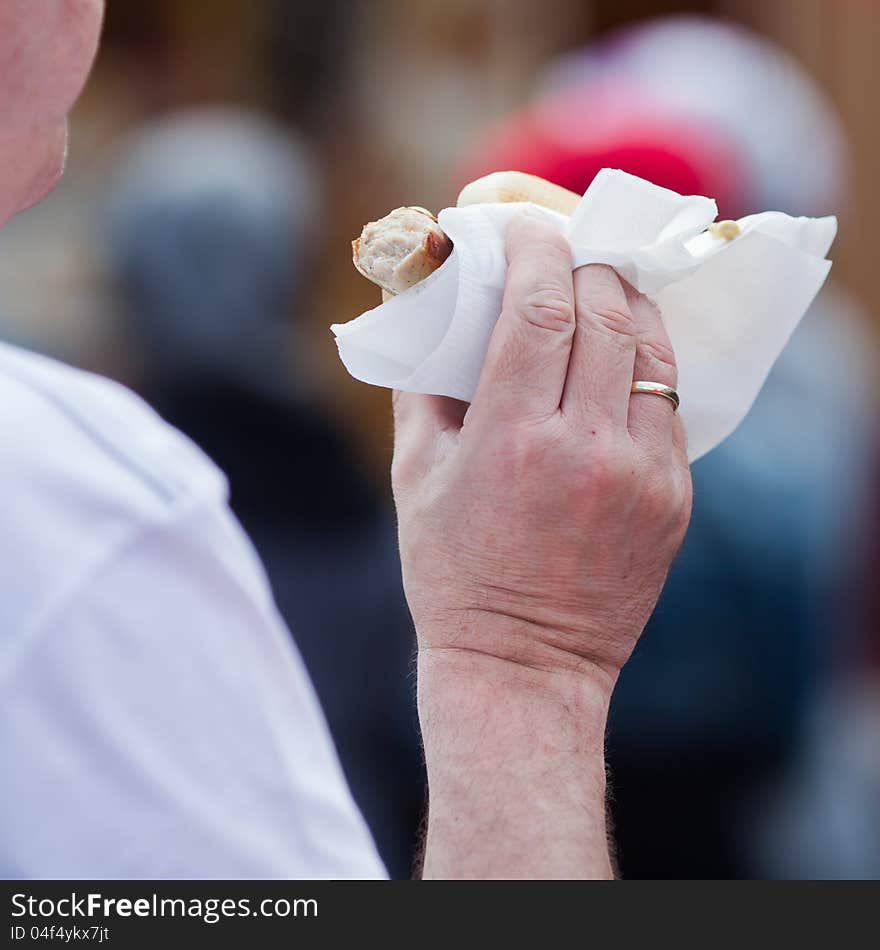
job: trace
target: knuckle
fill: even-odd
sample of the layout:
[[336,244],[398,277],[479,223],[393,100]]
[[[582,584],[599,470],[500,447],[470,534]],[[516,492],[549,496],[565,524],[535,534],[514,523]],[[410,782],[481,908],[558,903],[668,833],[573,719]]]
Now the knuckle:
[[392,460],[391,469],[391,477],[392,487],[395,493],[399,491],[404,490],[421,476],[423,467],[420,454],[409,448],[404,448],[396,445]]
[[664,522],[670,519],[675,513],[677,508],[675,482],[666,472],[659,474],[655,473],[644,480],[642,491],[642,508],[646,515],[653,520]]
[[395,452],[391,466],[391,479],[392,489],[395,494],[407,485],[407,468],[401,457]]
[[675,492],[671,480],[656,479],[651,482],[642,484],[637,503],[638,523],[644,539],[673,550],[677,548],[683,536],[680,526],[681,518],[680,508],[675,499]]
[[546,460],[546,446],[544,440],[526,426],[513,424],[508,429],[505,435],[504,443],[498,446],[498,454],[503,465],[512,477],[519,478],[536,469]]
[[591,308],[590,316],[592,322],[600,328],[616,336],[628,339],[636,337],[636,329],[634,319],[629,309],[625,306],[605,305]]
[[693,497],[691,477],[689,468],[685,468],[684,474],[678,481],[677,510],[678,516],[677,523],[677,527],[682,537],[686,531],[689,524],[692,512],[692,503]]
[[582,464],[583,475],[601,496],[613,497],[630,487],[635,474],[629,453],[621,446],[611,442],[590,454]]
[[574,306],[564,290],[555,286],[538,286],[525,295],[518,306],[518,313],[523,321],[540,329],[565,332],[572,332],[575,324]]
[[637,358],[655,377],[664,382],[668,379],[675,380],[676,362],[673,348],[667,340],[657,339],[647,339],[641,338],[637,346]]
[[670,469],[661,471],[654,470],[644,478],[641,494],[641,508],[644,518],[667,532],[678,540],[683,536],[690,518],[691,508],[691,491],[689,474],[681,478],[678,471]]

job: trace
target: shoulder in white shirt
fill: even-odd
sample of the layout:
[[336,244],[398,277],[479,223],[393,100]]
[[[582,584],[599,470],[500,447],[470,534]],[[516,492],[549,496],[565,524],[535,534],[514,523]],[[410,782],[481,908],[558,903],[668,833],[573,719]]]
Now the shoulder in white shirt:
[[295,647],[276,610],[258,558],[227,506],[225,478],[201,452],[127,390],[110,382],[0,343],[0,696],[0,758],[5,772],[0,791],[0,874],[8,878],[296,878],[385,876],[381,862],[345,784],[323,716]]

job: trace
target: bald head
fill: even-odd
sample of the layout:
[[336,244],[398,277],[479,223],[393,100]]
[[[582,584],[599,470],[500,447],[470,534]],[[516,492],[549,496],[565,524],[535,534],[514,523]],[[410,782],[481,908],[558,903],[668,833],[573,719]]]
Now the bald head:
[[103,10],[103,0],[0,0],[0,224],[19,211],[40,199],[55,183],[62,169],[66,140],[66,117],[82,88],[95,55]]

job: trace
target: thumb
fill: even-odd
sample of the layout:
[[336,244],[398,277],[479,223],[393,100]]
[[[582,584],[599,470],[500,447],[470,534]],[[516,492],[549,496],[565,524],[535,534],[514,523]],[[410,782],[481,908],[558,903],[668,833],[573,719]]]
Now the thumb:
[[393,390],[392,398],[396,441],[406,433],[420,433],[432,437],[443,431],[461,428],[469,404],[449,397]]
[[415,468],[423,473],[431,465],[436,456],[436,442],[445,433],[459,433],[469,404],[448,397],[398,391],[394,390],[392,397],[394,420],[394,463],[397,470]]

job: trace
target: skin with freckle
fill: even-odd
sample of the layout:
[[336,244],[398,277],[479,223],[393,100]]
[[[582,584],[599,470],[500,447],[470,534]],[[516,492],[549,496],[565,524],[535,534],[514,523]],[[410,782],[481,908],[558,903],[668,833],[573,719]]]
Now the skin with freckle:
[[103,12],[103,0],[0,0],[0,226],[13,215],[41,199],[56,183],[63,168],[67,140],[66,117],[84,84],[96,51]]

